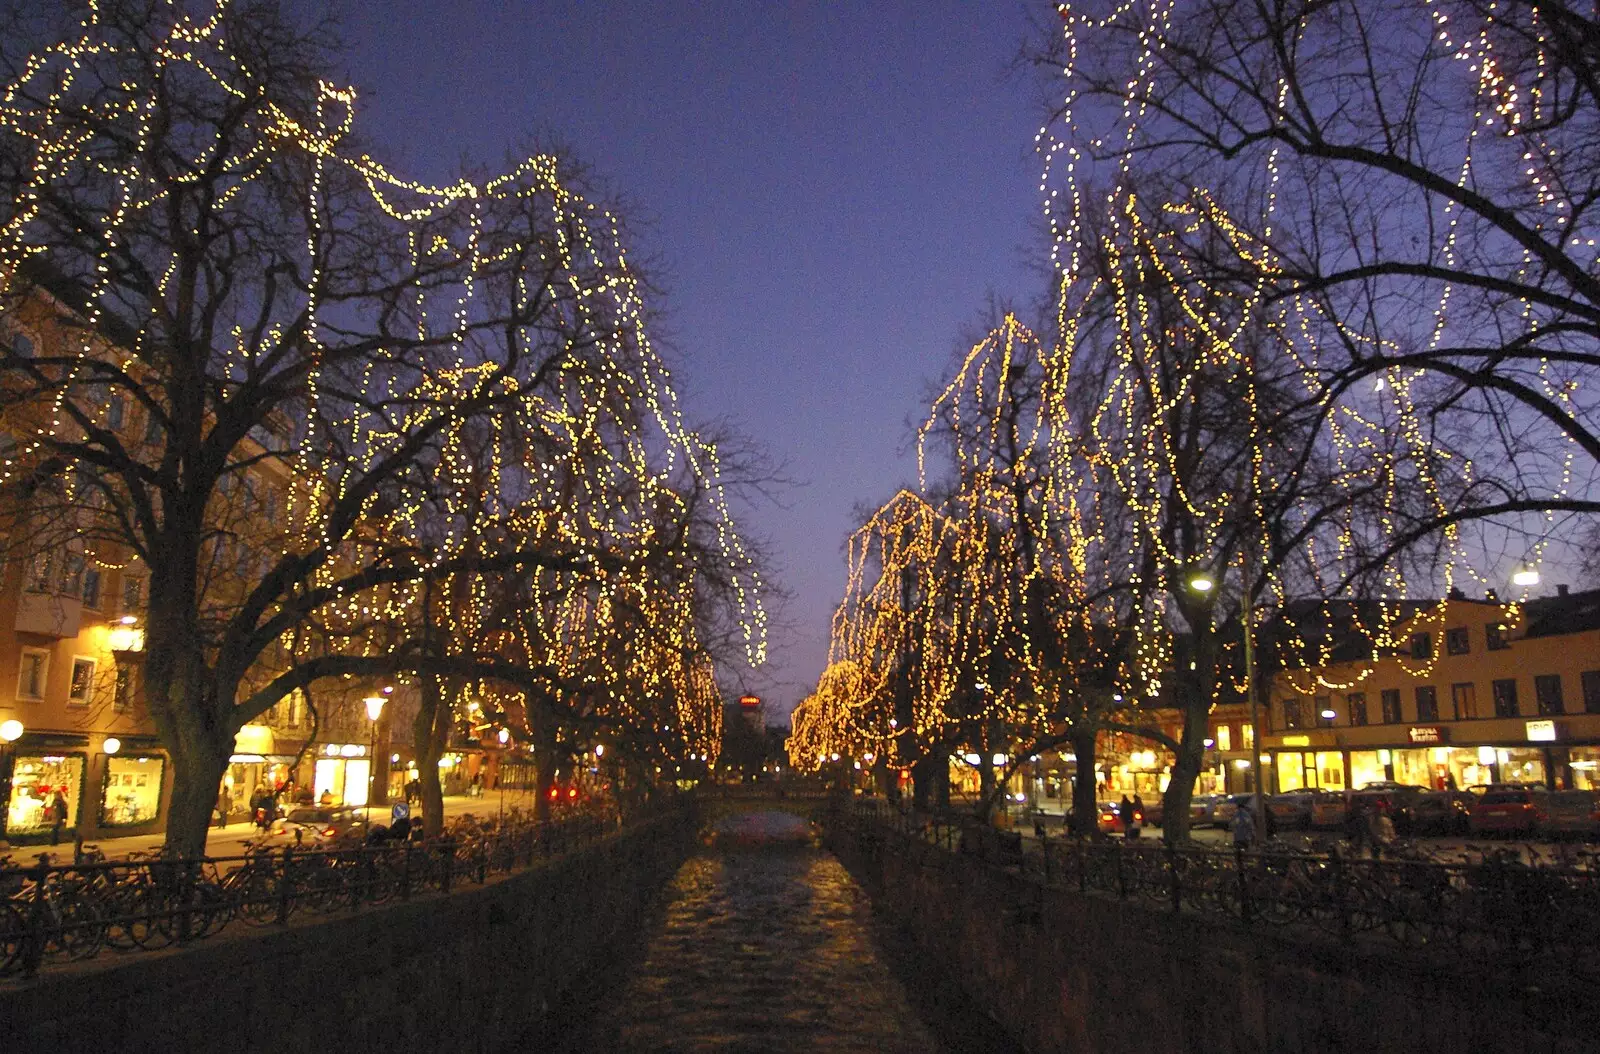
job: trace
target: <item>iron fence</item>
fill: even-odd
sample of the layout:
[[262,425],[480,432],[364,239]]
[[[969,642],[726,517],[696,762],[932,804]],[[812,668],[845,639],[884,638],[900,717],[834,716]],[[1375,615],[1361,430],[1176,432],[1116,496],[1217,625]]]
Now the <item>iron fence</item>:
[[506,822],[459,826],[440,839],[326,850],[296,847],[262,847],[238,856],[175,859],[154,853],[115,860],[87,859],[55,866],[46,853],[31,867],[0,867],[0,975],[32,976],[50,962],[89,959],[103,953],[155,949],[205,938],[228,927],[283,925],[295,917],[355,910],[429,892],[447,893],[465,883],[485,884],[491,874],[514,871],[588,846],[619,827],[615,817],[584,815],[543,822]]
[[1553,970],[1600,980],[1600,869],[1570,866],[1534,866],[1510,851],[1475,860],[1391,858],[1367,859],[1335,850],[1324,853],[1287,850],[1187,847],[1070,838],[1032,839],[959,818],[919,816],[873,802],[861,802],[835,818],[868,843],[892,838],[900,851],[916,855],[924,866],[938,866],[961,854],[1024,876],[1042,888],[1110,896],[1169,912],[1224,918],[1248,926],[1327,936],[1343,941],[1376,941],[1405,947],[1489,956],[1503,963],[1549,961]]

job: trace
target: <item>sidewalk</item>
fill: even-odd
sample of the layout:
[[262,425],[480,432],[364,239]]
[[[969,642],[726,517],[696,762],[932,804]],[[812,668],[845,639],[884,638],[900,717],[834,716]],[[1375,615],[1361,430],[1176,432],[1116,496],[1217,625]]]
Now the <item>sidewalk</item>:
[[[255,827],[243,821],[236,821],[224,827],[209,827],[206,852],[209,856],[226,857],[243,855],[244,845],[256,835]],[[448,796],[442,800],[446,819],[464,815],[495,816],[502,808],[502,793],[488,790],[482,797]],[[165,834],[146,834],[90,841],[85,844],[98,846],[109,859],[116,859],[134,851],[144,851],[159,847],[165,840]],[[70,863],[73,847],[70,840],[64,840],[59,846],[23,845],[0,851],[0,855],[11,855],[14,864],[33,864],[39,852],[49,852],[57,863]],[[536,797],[535,792],[506,790],[503,794],[503,809],[517,807],[531,813]],[[371,806],[372,823],[388,824],[390,815],[390,804]],[[420,815],[420,806],[413,804],[412,816]]]

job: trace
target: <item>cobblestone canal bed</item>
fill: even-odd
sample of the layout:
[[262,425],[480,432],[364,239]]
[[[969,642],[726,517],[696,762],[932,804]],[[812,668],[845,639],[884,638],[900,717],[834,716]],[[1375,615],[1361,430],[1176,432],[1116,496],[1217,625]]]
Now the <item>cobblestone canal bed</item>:
[[659,925],[625,976],[563,1047],[564,1051],[673,1052],[860,1052],[920,1054],[1013,1049],[956,997],[918,979],[912,957],[874,916],[867,896],[836,859],[819,849],[806,822],[783,813],[754,813],[723,820],[713,844],[689,859],[671,883]]

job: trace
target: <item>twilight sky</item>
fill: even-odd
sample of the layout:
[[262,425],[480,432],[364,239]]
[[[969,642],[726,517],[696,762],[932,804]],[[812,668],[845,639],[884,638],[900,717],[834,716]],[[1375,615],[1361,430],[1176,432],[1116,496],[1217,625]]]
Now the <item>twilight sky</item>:
[[725,416],[787,465],[783,505],[742,511],[741,526],[770,543],[778,581],[793,594],[771,636],[771,662],[752,684],[783,715],[813,686],[825,662],[829,616],[844,587],[844,544],[857,505],[877,505],[914,476],[907,421],[920,420],[927,388],[948,366],[960,330],[975,318],[990,291],[1027,301],[1039,286],[1022,263],[1038,205],[1032,138],[1041,118],[1030,83],[1007,70],[1027,32],[1024,0],[652,0],[365,0],[344,6],[351,79],[363,92],[357,122],[397,172],[415,178],[448,178],[464,160],[497,167],[509,151],[534,139],[565,144],[619,194],[636,229],[634,249],[664,265],[668,342],[688,411],[696,419]]

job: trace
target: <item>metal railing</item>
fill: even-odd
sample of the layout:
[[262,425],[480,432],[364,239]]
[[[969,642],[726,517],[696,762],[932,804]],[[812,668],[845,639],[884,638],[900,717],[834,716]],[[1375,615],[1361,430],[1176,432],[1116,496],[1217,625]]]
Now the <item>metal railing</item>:
[[[457,823],[437,840],[322,850],[294,846],[257,848],[239,856],[174,859],[155,853],[115,860],[87,859],[57,866],[44,853],[34,866],[0,868],[0,977],[18,974],[29,978],[51,962],[90,959],[104,952],[127,952],[161,948],[205,938],[230,926],[282,926],[292,918],[350,911],[430,892],[447,893],[465,883],[485,884],[491,874],[514,871],[589,846],[619,827],[620,820],[611,816],[583,815],[545,822]],[[642,821],[676,811],[671,808],[640,815]]]
[[1459,860],[1403,857],[1364,859],[1335,849],[1324,853],[1289,850],[1185,847],[1067,838],[1028,839],[962,818],[918,816],[876,803],[858,802],[832,820],[866,841],[890,839],[925,866],[938,866],[960,854],[1018,874],[1048,889],[1109,896],[1173,913],[1218,917],[1247,925],[1353,941],[1373,941],[1417,949],[1490,954],[1502,962],[1548,961],[1554,970],[1600,980],[1600,869],[1583,866],[1535,866],[1512,850]]

